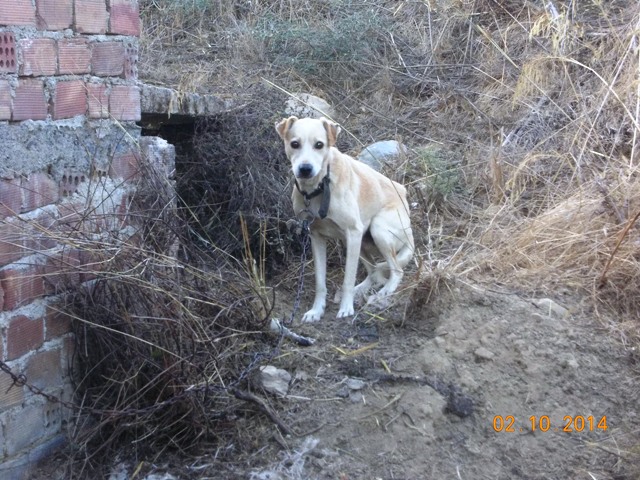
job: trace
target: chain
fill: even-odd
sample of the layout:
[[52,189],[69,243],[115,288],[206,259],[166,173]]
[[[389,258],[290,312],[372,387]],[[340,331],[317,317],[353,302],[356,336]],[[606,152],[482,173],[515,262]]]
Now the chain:
[[[172,404],[193,393],[211,390],[217,390],[221,392],[234,390],[264,359],[268,360],[277,355],[284,337],[282,332],[276,346],[268,353],[256,353],[249,364],[234,381],[225,387],[218,387],[209,385],[197,386],[192,386],[186,389],[181,393],[161,402],[139,409],[132,408],[116,410],[99,409],[79,405],[63,400],[57,396],[46,392],[42,389],[32,384],[28,383],[27,378],[24,374],[15,374],[7,364],[0,360],[0,370],[10,376],[13,382],[5,393],[15,387],[26,387],[31,393],[42,397],[52,403],[58,404],[70,410],[82,411],[98,415],[121,416],[129,416],[146,414]],[[304,277],[307,254],[310,240],[309,233],[313,218],[301,220],[299,227],[302,241],[301,265],[297,292],[294,301],[293,309],[287,324],[291,324],[299,308],[301,298],[304,288]]]

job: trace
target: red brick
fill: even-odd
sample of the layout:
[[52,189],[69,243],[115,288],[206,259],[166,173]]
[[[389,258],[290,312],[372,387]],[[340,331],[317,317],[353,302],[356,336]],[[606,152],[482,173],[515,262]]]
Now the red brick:
[[45,292],[44,283],[42,276],[42,267],[31,265],[19,268],[6,267],[0,271],[0,284],[4,292],[4,311],[11,310],[27,304],[39,297],[43,296]]
[[25,231],[24,227],[19,220],[15,220],[11,222],[3,221],[0,225],[0,266],[4,266],[10,263],[12,263],[24,256],[27,252],[25,248]]
[[16,73],[17,71],[16,51],[15,40],[13,33],[5,31],[6,32],[0,32],[0,73]]
[[25,373],[28,383],[39,388],[45,388],[51,386],[58,386],[62,383],[63,371],[61,357],[61,348],[54,349],[38,352],[29,359],[26,366]]
[[32,214],[28,222],[22,222],[23,230],[25,237],[25,247],[27,252],[36,253],[51,249],[55,247],[59,246],[61,238],[60,233],[56,230],[57,222],[54,211],[49,210],[42,210],[36,215]]
[[80,115],[85,115],[87,111],[87,94],[84,82],[81,80],[73,80],[69,81],[58,81],[55,88],[55,96],[53,102],[53,119],[55,120],[74,117]]
[[91,73],[97,76],[122,76],[124,72],[125,54],[125,49],[123,43],[119,42],[101,42],[93,45],[91,65]]
[[15,26],[15,25],[34,26],[36,25],[36,21],[35,8],[31,0],[2,0],[0,3],[0,25]]
[[59,74],[82,74],[90,72],[91,64],[91,51],[88,42],[86,38],[74,38],[70,39],[62,39],[58,41]]
[[78,33],[86,33],[103,34],[107,32],[108,14],[105,0],[75,0],[75,28]]
[[11,87],[8,81],[0,79],[0,121],[5,120],[11,120],[11,110],[12,102],[11,91]]
[[[0,411],[1,411],[11,406],[21,404],[24,399],[24,388],[20,386],[15,386],[11,377],[8,374],[0,373]],[[14,372],[18,374],[22,372]]]
[[98,118],[109,118],[109,99],[106,85],[101,84],[90,83],[86,85],[88,91],[87,95],[88,99],[88,105],[89,117],[93,119]]
[[36,0],[37,18],[37,25],[39,29],[46,30],[62,30],[68,28],[72,25],[73,15],[73,7],[72,0]]
[[57,338],[71,332],[71,317],[58,309],[58,306],[54,305],[47,307],[47,312],[45,318],[45,341]]
[[32,80],[27,79],[20,80],[15,92],[14,104],[13,108],[12,119],[18,121],[30,119],[35,120],[43,120],[47,118],[47,105],[44,93],[44,83],[40,80]]
[[47,205],[58,202],[59,194],[58,184],[47,174],[43,172],[38,172],[30,175],[22,180],[22,203],[21,210],[23,213]]
[[67,290],[73,285],[77,285],[80,281],[80,253],[78,249],[69,249],[67,248],[58,254],[47,259],[47,262],[43,269],[44,277],[44,283],[46,291],[53,294],[62,292]]
[[139,36],[141,28],[140,23],[139,8],[137,0],[110,0],[110,33],[117,34]]
[[23,315],[17,315],[10,319],[6,334],[7,348],[7,359],[10,360],[16,359],[29,352],[40,347],[44,341],[44,322],[42,318],[32,319]]
[[22,54],[23,61],[19,69],[20,76],[38,76],[55,75],[57,71],[57,50],[55,40],[48,38],[37,38],[35,39],[26,39],[20,40],[18,44]]
[[20,183],[20,179],[13,179],[9,180],[5,179],[0,179],[0,219],[8,216],[17,215],[20,211],[22,203],[22,195]]
[[117,155],[112,160],[109,173],[112,178],[119,179],[130,180],[138,177],[140,168],[139,155],[132,153],[127,153],[125,154]]
[[126,121],[139,121],[141,117],[140,92],[138,87],[134,86],[125,86],[119,85],[112,88],[109,98],[109,110],[111,115],[115,120]]

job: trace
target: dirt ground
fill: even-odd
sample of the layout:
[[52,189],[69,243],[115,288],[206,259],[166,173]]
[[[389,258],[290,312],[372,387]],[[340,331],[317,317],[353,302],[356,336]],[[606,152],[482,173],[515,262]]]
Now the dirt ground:
[[287,369],[294,377],[288,397],[278,403],[287,410],[282,419],[298,431],[311,434],[279,439],[281,445],[268,447],[260,456],[275,459],[266,469],[254,468],[252,478],[403,479],[435,478],[486,479],[611,479],[638,478],[638,444],[640,420],[637,414],[637,356],[606,334],[574,298],[535,299],[470,285],[452,283],[440,286],[429,300],[426,286],[419,287],[390,310],[374,318],[361,311],[355,322],[335,319],[330,308],[321,323],[301,326],[301,331],[318,339],[314,347],[289,347],[274,365]]

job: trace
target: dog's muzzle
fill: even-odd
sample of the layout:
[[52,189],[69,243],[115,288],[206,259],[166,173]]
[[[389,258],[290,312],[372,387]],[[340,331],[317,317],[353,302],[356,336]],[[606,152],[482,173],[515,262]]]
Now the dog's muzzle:
[[313,169],[314,171],[313,165],[309,164],[301,164],[298,168],[298,172],[297,177],[300,178],[307,179],[312,177],[313,175]]

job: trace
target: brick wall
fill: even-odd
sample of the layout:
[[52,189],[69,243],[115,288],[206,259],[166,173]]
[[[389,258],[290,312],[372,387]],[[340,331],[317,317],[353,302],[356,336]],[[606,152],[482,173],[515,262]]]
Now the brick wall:
[[[74,345],[70,331],[70,321],[56,309],[69,285],[93,279],[81,240],[125,226],[128,200],[135,185],[140,152],[140,131],[135,122],[140,120],[140,98],[136,67],[140,24],[137,0],[0,0],[0,359],[16,373],[26,375],[28,382],[65,399],[74,398],[68,370]],[[63,441],[68,411],[23,387],[13,386],[10,376],[0,370],[0,478],[26,478],[29,466]],[[144,139],[147,145],[154,140]]]

